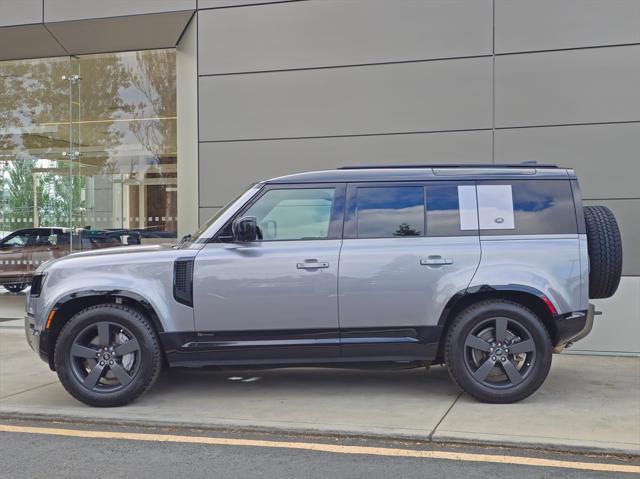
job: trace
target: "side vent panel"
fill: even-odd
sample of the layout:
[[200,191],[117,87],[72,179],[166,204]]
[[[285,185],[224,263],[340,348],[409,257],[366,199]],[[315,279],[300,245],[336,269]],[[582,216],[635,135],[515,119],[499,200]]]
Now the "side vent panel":
[[174,299],[180,303],[193,307],[193,280],[194,258],[179,258],[175,260],[174,265],[173,291]]

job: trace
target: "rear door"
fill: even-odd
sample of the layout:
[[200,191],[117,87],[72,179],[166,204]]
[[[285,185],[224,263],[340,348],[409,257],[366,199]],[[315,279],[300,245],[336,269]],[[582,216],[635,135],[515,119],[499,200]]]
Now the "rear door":
[[433,353],[440,335],[439,318],[447,301],[456,293],[467,287],[479,263],[480,255],[475,188],[474,183],[434,181],[420,183],[350,184],[348,190],[344,237],[340,260],[339,285],[339,307],[342,353],[345,357],[372,356],[389,359],[408,357],[424,357]]

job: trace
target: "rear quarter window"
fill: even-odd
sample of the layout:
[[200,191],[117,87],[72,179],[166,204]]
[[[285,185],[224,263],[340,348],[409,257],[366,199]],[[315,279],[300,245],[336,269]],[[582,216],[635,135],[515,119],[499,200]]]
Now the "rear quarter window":
[[520,180],[498,181],[479,181],[477,186],[479,222],[482,235],[507,235],[511,234],[526,235],[555,234],[577,234],[577,225],[571,185],[569,180]]

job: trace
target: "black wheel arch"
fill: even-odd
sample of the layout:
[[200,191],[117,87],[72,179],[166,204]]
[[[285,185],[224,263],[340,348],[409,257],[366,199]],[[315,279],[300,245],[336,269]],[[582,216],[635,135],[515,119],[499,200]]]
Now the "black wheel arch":
[[108,303],[119,303],[133,308],[144,314],[150,321],[158,334],[165,331],[157,314],[149,302],[143,297],[137,293],[124,290],[87,290],[66,295],[59,299],[54,307],[56,312],[50,328],[43,335],[46,342],[41,349],[45,351],[47,361],[51,370],[55,372],[54,357],[54,350],[58,335],[66,323],[77,313],[91,306]]
[[453,320],[460,311],[477,302],[490,299],[514,301],[532,310],[542,321],[554,345],[558,344],[558,330],[555,319],[556,315],[555,306],[553,312],[548,305],[549,299],[540,291],[530,286],[514,284],[506,285],[486,285],[476,286],[462,290],[453,295],[447,303],[440,316],[438,324],[443,328],[437,355],[436,362],[442,362],[444,358],[444,339]]

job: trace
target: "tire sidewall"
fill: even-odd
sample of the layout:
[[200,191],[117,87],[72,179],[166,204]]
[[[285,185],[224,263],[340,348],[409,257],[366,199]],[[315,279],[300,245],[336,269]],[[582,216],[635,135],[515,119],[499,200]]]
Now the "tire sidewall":
[[[452,378],[464,391],[483,402],[502,403],[517,402],[531,395],[539,388],[546,378],[550,369],[552,358],[552,345],[547,331],[539,318],[530,310],[519,304],[506,301],[486,301],[467,308],[457,317],[448,334],[445,349],[445,360]],[[466,352],[465,344],[468,334],[479,324],[483,321],[495,317],[506,317],[515,322],[520,324],[530,332],[536,348],[535,360],[531,371],[521,383],[508,389],[494,388],[484,385],[474,378],[465,358]]]
[[[77,399],[92,406],[120,406],[132,401],[146,391],[154,381],[161,364],[160,352],[157,339],[149,324],[140,313],[130,308],[113,304],[89,307],[75,315],[62,329],[57,339],[54,352],[54,360],[56,371],[61,382],[67,391]],[[116,391],[101,393],[87,389],[80,382],[72,370],[70,354],[71,347],[76,336],[84,329],[100,321],[108,321],[122,326],[132,333],[139,344],[139,354],[140,367],[128,385]]]

